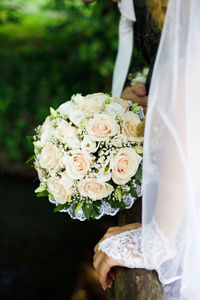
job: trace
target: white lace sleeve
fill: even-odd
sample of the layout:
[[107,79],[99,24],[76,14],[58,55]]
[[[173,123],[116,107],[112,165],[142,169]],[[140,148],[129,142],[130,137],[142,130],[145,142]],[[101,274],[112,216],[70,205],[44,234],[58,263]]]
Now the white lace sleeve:
[[99,250],[103,251],[105,253],[123,266],[130,268],[145,268],[151,270],[155,269],[165,261],[171,258],[176,254],[175,250],[170,249],[169,243],[167,237],[160,230],[155,220],[153,220],[150,224],[146,225],[145,231],[144,232],[146,236],[142,239],[142,227],[134,230],[130,230],[113,236],[102,241],[99,246]]

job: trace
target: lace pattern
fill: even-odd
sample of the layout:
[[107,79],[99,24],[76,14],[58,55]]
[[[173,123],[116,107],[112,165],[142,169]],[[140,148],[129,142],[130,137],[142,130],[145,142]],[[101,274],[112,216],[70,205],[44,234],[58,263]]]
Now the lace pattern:
[[171,258],[176,254],[175,250],[171,249],[167,238],[164,234],[159,228],[155,220],[154,220],[143,228],[143,231],[141,227],[137,229],[124,232],[106,239],[99,244],[99,249],[118,262],[122,265],[129,268],[145,268],[151,270],[156,269],[165,261]]
[[[102,200],[102,201],[101,205],[99,209],[100,213],[99,214],[95,219],[99,219],[105,215],[108,215],[113,216],[117,214],[118,213],[120,209],[118,208],[112,208],[110,204]],[[87,220],[83,212],[82,207],[75,215],[72,208],[71,207],[68,209],[64,209],[59,212],[61,212],[68,213],[72,219],[77,219],[81,221],[83,221]],[[130,195],[122,197],[122,199],[125,205],[125,209],[130,209],[136,200],[137,198],[135,198]],[[135,185],[136,191],[137,191],[138,199],[142,195],[141,191],[141,187],[139,185]],[[50,202],[56,205],[58,205],[55,199],[51,197]]]

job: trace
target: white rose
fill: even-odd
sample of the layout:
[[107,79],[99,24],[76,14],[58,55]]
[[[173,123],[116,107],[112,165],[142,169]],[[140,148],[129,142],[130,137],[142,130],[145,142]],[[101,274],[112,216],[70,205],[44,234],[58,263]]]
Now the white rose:
[[142,137],[137,137],[137,127],[141,122],[140,118],[139,118],[138,114],[134,113],[130,111],[127,111],[123,116],[123,125],[122,123],[123,130],[123,134],[125,134],[128,138],[130,141],[137,142],[141,142],[145,139]]
[[119,134],[115,136],[111,141],[113,146],[118,147],[122,147],[123,145],[124,144],[128,142],[128,139],[126,135],[122,134]]
[[91,139],[95,141],[102,141],[107,139],[120,133],[120,127],[115,118],[106,114],[98,114],[93,117],[95,118],[90,119],[86,127],[86,128]]
[[111,178],[111,172],[109,166],[109,165],[106,166],[101,168],[98,172],[96,176],[97,176],[98,180],[98,182],[105,183],[103,182],[108,182]]
[[67,116],[71,113],[72,113],[74,109],[74,105],[72,101],[66,101],[66,102],[59,106],[60,107],[56,110],[63,116]]
[[64,203],[69,202],[71,201],[71,197],[73,193],[71,186],[66,184],[63,184],[62,179],[56,178],[54,177],[50,177],[47,182],[48,192],[52,194],[57,203],[62,204],[66,204]]
[[75,103],[71,101],[67,101],[67,102],[61,105],[57,110],[61,115],[69,118],[72,123],[74,123],[78,128],[84,119],[85,117],[85,116],[81,110],[80,112],[78,105]]
[[54,123],[53,119],[52,122],[48,116],[45,121],[41,127],[39,131],[40,139],[41,143],[43,144],[47,143],[51,136],[53,135],[54,131]]
[[120,98],[112,97],[111,98],[110,103],[116,103],[123,107],[126,111],[127,111],[131,104],[132,103],[130,103],[126,100]]
[[126,110],[123,106],[117,103],[109,103],[111,104],[107,104],[105,110],[109,115],[116,116],[121,116]]
[[73,102],[79,106],[79,104],[83,102],[85,97],[78,93],[78,94],[73,95],[71,99],[72,99]]
[[95,179],[86,179],[84,180],[83,180],[79,183],[78,188],[81,195],[85,197],[88,197],[93,200],[99,200],[109,196],[114,190],[114,188],[110,185],[106,183],[101,183],[99,182]]
[[55,136],[63,141],[72,148],[79,148],[80,146],[80,141],[77,134],[77,129],[69,124],[64,120],[61,120],[57,121],[57,126],[55,130]]
[[81,150],[76,150],[78,151],[74,151],[70,157],[70,155],[66,155],[65,160],[66,168],[66,172],[71,178],[75,179],[79,179],[84,177],[90,169],[93,158],[94,159],[93,155]]
[[105,101],[107,97],[108,96],[102,93],[94,93],[96,94],[92,94],[88,95],[82,99],[83,100],[75,103],[77,103],[79,108],[85,115],[89,116],[94,114],[97,113],[101,112],[105,107]]
[[83,122],[86,117],[83,113],[82,111],[78,110],[78,108],[75,109],[75,110],[71,112],[68,116],[69,116],[70,121],[78,127],[80,127],[82,122]]
[[49,145],[47,144],[42,150],[40,154],[39,156],[38,154],[39,163],[41,167],[49,171],[52,170],[56,172],[58,172],[61,168],[59,162],[61,155],[61,153],[59,149],[54,145]]
[[140,163],[142,159],[141,156],[138,155],[134,149],[130,148],[121,148],[111,161],[112,178],[115,183],[121,185],[126,184],[136,173],[138,169]]
[[92,141],[88,135],[85,135],[83,141],[81,143],[81,148],[83,151],[87,151],[89,153],[95,153],[97,151],[98,147],[97,143],[94,141]]

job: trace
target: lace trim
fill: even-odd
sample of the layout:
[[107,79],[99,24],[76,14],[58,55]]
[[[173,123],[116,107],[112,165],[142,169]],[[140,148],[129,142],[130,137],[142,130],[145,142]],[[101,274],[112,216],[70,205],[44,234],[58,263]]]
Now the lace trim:
[[124,232],[106,239],[99,244],[99,249],[118,262],[122,265],[129,268],[145,268],[150,270],[157,269],[163,262],[168,260],[175,256],[176,251],[171,249],[167,238],[163,232],[159,228],[155,220],[155,219],[143,228],[141,227],[137,229]]

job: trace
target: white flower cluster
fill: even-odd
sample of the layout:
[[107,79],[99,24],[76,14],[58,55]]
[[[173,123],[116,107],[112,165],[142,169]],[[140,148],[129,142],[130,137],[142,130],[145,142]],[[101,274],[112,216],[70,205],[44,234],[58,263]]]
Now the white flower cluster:
[[54,198],[57,204],[62,204],[87,201],[94,201],[108,198],[116,200],[119,188],[123,191],[128,190],[128,183],[134,178],[142,159],[142,149],[143,137],[138,135],[137,128],[142,122],[138,114],[131,110],[131,105],[128,101],[114,98],[102,93],[96,93],[84,97],[79,94],[73,96],[70,101],[65,102],[56,110],[50,109],[51,115],[47,117],[44,123],[36,129],[36,135],[34,136],[35,158],[35,165],[41,184],[37,191],[47,191],[50,196]]
[[137,83],[141,83],[145,84],[146,83],[149,72],[149,68],[145,67],[144,67],[142,71],[137,72],[133,74],[131,72],[129,75],[129,79],[131,82],[131,86],[135,85]]

